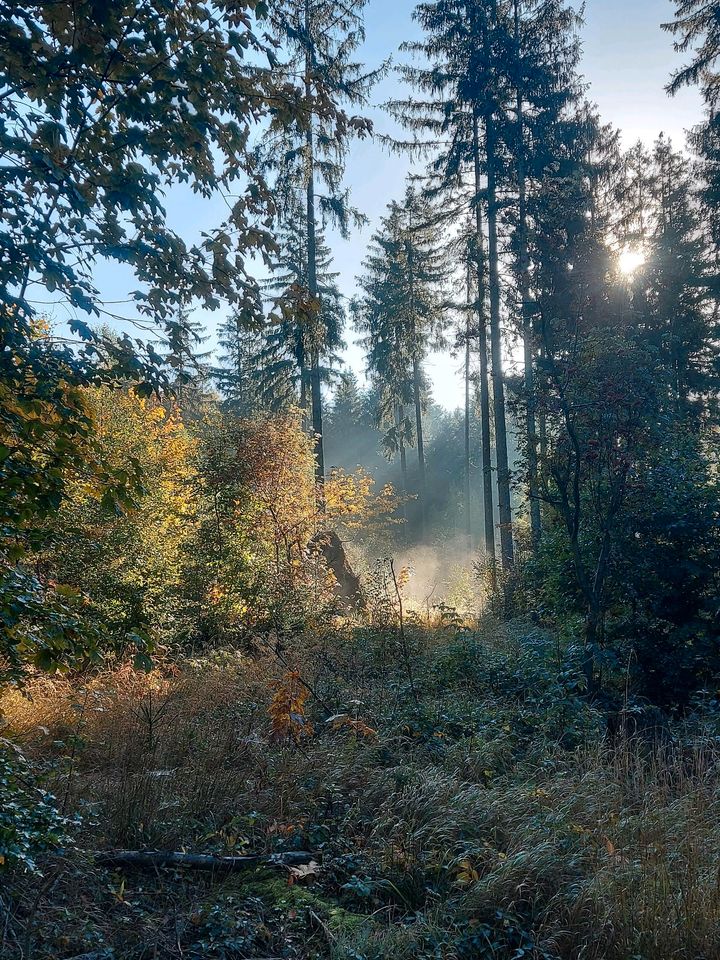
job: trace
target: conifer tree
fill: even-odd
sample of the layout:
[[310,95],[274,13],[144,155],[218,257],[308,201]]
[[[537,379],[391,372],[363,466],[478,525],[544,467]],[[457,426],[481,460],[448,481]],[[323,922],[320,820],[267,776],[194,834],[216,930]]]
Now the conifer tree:
[[[551,123],[559,123],[564,107],[577,96],[577,42],[573,32],[579,18],[563,0],[439,0],[419,4],[415,16],[425,30],[425,38],[407,47],[422,63],[404,68],[404,74],[426,97],[393,102],[391,109],[413,131],[413,144],[440,148],[433,167],[446,184],[456,186],[469,178],[474,187],[465,194],[476,216],[476,245],[481,372],[481,416],[485,417],[485,344],[482,332],[487,322],[491,354],[493,426],[495,431],[502,562],[505,569],[512,567],[514,556],[503,357],[502,304],[511,291],[503,289],[501,263],[501,229],[513,230],[519,323],[525,345],[526,442],[531,520],[535,543],[540,539],[539,506],[534,492],[537,470],[537,430],[532,402],[536,346],[533,333],[528,236],[531,225],[528,218],[529,190],[553,158],[537,147]],[[486,550],[492,558],[495,540],[486,535]],[[489,294],[489,317],[484,317],[485,291]]]
[[474,340],[472,322],[475,301],[473,285],[472,266],[472,261],[468,255],[466,262],[466,307],[464,312],[465,328],[462,336],[464,351],[464,487],[465,531],[467,542],[468,554],[472,553],[473,541],[472,512],[471,505],[471,464],[472,452],[471,441],[472,427],[471,418],[472,414],[471,399],[472,375],[472,345]]
[[562,0],[512,0],[512,54],[509,62],[508,79],[513,90],[514,114],[506,134],[508,153],[517,196],[516,206],[510,216],[514,230],[513,247],[518,325],[523,345],[525,420],[525,443],[531,536],[535,548],[542,535],[538,483],[538,432],[533,398],[537,347],[534,325],[534,304],[530,266],[529,235],[532,228],[531,207],[532,195],[537,183],[546,175],[546,170],[563,153],[563,140],[570,134],[567,113],[580,94],[576,73],[579,57],[579,46],[575,32],[581,17]]
[[317,274],[320,306],[319,311],[308,305],[307,288],[307,237],[303,207],[298,207],[293,218],[279,227],[275,240],[276,252],[270,265],[270,275],[261,285],[261,291],[268,304],[268,320],[264,328],[235,314],[220,329],[220,346],[225,350],[214,378],[232,409],[251,411],[261,406],[276,411],[297,405],[306,412],[310,393],[310,359],[314,346],[322,358],[320,373],[323,384],[331,382],[341,361],[338,350],[343,347],[342,334],[345,323],[345,305],[337,285],[337,274],[332,272],[330,252],[320,231],[317,242]]
[[504,117],[509,94],[500,65],[505,55],[507,36],[505,10],[499,8],[497,0],[487,3],[479,2],[473,12],[473,24],[485,70],[479,74],[474,71],[466,80],[468,92],[472,95],[475,108],[482,118],[484,129],[484,157],[486,173],[486,201],[488,240],[488,280],[490,311],[490,338],[492,393],[494,421],[501,552],[502,565],[505,572],[514,565],[514,553],[505,395],[501,322],[501,290],[498,224],[499,211],[498,188],[502,146],[498,133],[498,126]]
[[[702,230],[709,253],[702,276],[695,279],[706,287],[712,299],[711,308],[714,340],[716,344],[720,338],[720,0],[675,0],[676,8],[675,21],[664,26],[676,36],[676,50],[682,53],[692,51],[691,61],[674,73],[668,89],[672,95],[684,86],[697,85],[700,89],[706,108],[706,119],[690,133],[690,144],[699,157],[701,181],[700,195],[703,209]],[[720,362],[716,355],[713,371],[714,377],[720,380]]]
[[[462,0],[419,3],[414,16],[425,32],[420,41],[407,44],[404,49],[413,55],[413,62],[400,68],[404,78],[424,96],[393,101],[389,106],[392,112],[411,132],[411,142],[400,145],[408,149],[434,154],[431,168],[436,182],[435,193],[443,196],[440,204],[445,211],[448,225],[455,225],[469,211],[474,221],[474,239],[468,248],[474,255],[477,321],[483,461],[484,544],[491,575],[495,573],[495,532],[490,447],[491,403],[487,300],[488,282],[484,206],[487,201],[487,189],[483,182],[487,168],[485,160],[483,117],[469,79],[486,77],[485,61],[479,47],[478,2]],[[509,504],[509,483],[506,498]]]
[[703,183],[702,197],[707,213],[707,230],[714,256],[712,272],[708,279],[716,301],[720,301],[720,180],[720,0],[675,0],[676,8],[675,21],[664,25],[676,38],[676,51],[683,53],[691,51],[693,55],[689,63],[674,73],[668,89],[672,95],[685,86],[694,85],[699,86],[707,111],[705,122],[692,131],[690,141],[701,160]]
[[208,360],[212,352],[201,348],[210,339],[202,323],[198,319],[193,319],[187,307],[181,306],[178,311],[178,320],[167,340],[167,350],[165,354],[165,362],[170,371],[169,378],[171,386],[176,393],[180,393],[185,387],[196,388],[209,378],[210,368]]
[[345,324],[345,305],[337,283],[338,274],[333,272],[331,254],[321,230],[316,230],[315,279],[318,295],[316,306],[308,306],[306,294],[309,288],[306,217],[304,207],[298,207],[294,216],[281,225],[276,239],[278,252],[273,261],[271,274],[264,286],[265,295],[271,300],[271,322],[266,330],[262,353],[264,377],[263,393],[274,406],[282,406],[290,399],[306,412],[311,391],[311,358],[317,353],[321,383],[329,383],[341,361],[337,351],[343,347],[342,335]]
[[[379,72],[368,73],[352,58],[364,39],[363,12],[368,0],[283,0],[272,16],[279,43],[289,50],[289,77],[302,76],[307,110],[299,122],[289,124],[282,115],[270,126],[265,141],[265,154],[277,171],[276,185],[280,202],[293,209],[300,198],[305,208],[307,307],[308,318],[320,317],[322,296],[318,278],[318,213],[323,223],[332,222],[345,235],[351,223],[361,219],[349,205],[347,192],[342,186],[346,154],[351,137],[370,133],[369,121],[344,115],[339,123],[335,107],[351,108],[366,105],[368,93]],[[322,417],[322,346],[320,337],[314,337],[309,344],[311,354],[305,359],[309,372],[313,432],[315,436],[316,478],[321,485],[324,479],[324,463]]]
[[707,290],[703,280],[707,273],[708,253],[700,222],[701,209],[697,201],[697,184],[690,162],[682,154],[675,152],[667,139],[661,137],[655,144],[649,169],[650,202],[646,210],[645,264],[639,269],[635,284],[639,306],[647,315],[648,334],[654,343],[666,374],[667,392],[667,412],[682,421],[700,426],[709,413],[717,413],[718,370],[715,366],[717,332]]
[[236,313],[223,322],[218,329],[218,340],[219,350],[218,363],[213,371],[213,376],[222,397],[224,408],[241,417],[248,417],[257,413],[262,407],[261,383],[262,379],[261,358],[264,336],[260,330],[243,324]]
[[[359,328],[367,333],[368,367],[380,387],[381,419],[389,427],[385,438],[391,450],[399,452],[403,462],[406,441],[413,436],[418,456],[419,495],[423,512],[426,507],[426,469],[423,424],[424,397],[426,390],[423,366],[428,351],[441,335],[446,322],[443,293],[447,272],[444,252],[437,242],[433,212],[421,195],[409,186],[402,204],[393,202],[373,239],[369,255],[364,264],[366,273],[360,280],[361,295],[356,306]],[[409,404],[414,408],[414,422],[410,423],[405,411]]]
[[334,389],[333,398],[326,419],[326,440],[330,467],[340,467],[351,471],[362,465],[366,470],[383,463],[379,443],[380,438],[376,426],[374,398],[370,397],[367,392],[361,390],[356,375],[352,372],[347,372]]
[[477,338],[480,367],[479,371],[483,488],[484,539],[488,567],[493,584],[495,577],[496,554],[492,462],[491,453],[492,448],[491,429],[488,336],[487,325],[485,241],[481,200],[479,139],[476,116],[473,121],[474,215],[475,231],[470,241],[468,254],[475,273],[477,330]]

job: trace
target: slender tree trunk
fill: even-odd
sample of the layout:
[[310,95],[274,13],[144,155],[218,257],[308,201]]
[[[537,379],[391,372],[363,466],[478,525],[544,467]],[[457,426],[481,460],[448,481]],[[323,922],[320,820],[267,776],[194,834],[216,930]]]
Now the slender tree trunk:
[[[537,392],[536,397],[546,398],[547,394],[547,376],[544,370],[547,353],[545,333],[546,325],[545,311],[541,307],[536,316],[535,330],[538,340],[538,352],[539,364],[535,378]],[[548,466],[548,440],[547,419],[544,402],[536,409],[538,428],[539,468],[538,477],[539,491],[544,490],[544,482],[543,478]]]
[[587,693],[590,697],[594,697],[598,691],[598,684],[595,672],[595,658],[600,639],[602,618],[601,612],[596,606],[591,604],[588,608],[585,619],[584,630],[584,644],[582,658],[582,670],[585,677]]
[[485,310],[486,306],[486,274],[484,228],[481,200],[480,138],[477,111],[473,112],[473,142],[475,189],[475,203],[477,295],[478,336],[480,365],[481,448],[482,454],[484,530],[485,551],[494,587],[496,568],[496,551],[491,448],[491,433],[487,323]]
[[397,408],[397,413],[398,437],[400,456],[401,472],[403,487],[403,491],[406,495],[408,488],[407,477],[407,459],[404,438],[402,432],[402,428],[405,418],[404,404],[399,404]]
[[308,429],[309,425],[308,420],[308,371],[306,361],[304,346],[301,346],[298,360],[298,364],[300,383],[300,408],[302,412],[302,421],[304,429]]
[[534,551],[540,543],[542,534],[540,504],[538,496],[538,466],[534,371],[534,343],[530,289],[527,218],[527,191],[524,128],[523,97],[521,74],[520,27],[519,0],[514,1],[514,36],[516,47],[516,64],[518,73],[516,88],[516,110],[517,132],[516,158],[518,182],[518,258],[519,290],[521,301],[521,320],[524,354],[524,382],[526,398],[526,435],[531,539]]
[[464,367],[465,389],[465,416],[464,431],[465,449],[464,453],[465,485],[465,521],[468,555],[472,554],[473,543],[472,530],[471,497],[471,337],[472,333],[471,322],[471,313],[473,302],[472,278],[470,261],[468,259],[467,270],[465,345],[465,363]]
[[[424,442],[422,416],[421,370],[419,357],[420,349],[416,319],[415,298],[414,263],[412,245],[406,240],[406,250],[410,289],[410,300],[409,307],[412,354],[413,396],[415,412],[419,478],[419,492],[421,511],[421,539],[425,539],[426,529],[426,506],[427,494]],[[412,230],[412,221],[408,226]]]
[[400,403],[395,406],[395,419],[398,438],[398,446],[400,457],[401,478],[403,499],[402,502],[401,513],[402,519],[406,525],[403,531],[403,538],[407,538],[407,501],[406,501],[408,490],[407,467],[407,460],[405,444],[403,433],[403,428],[405,417],[404,405]]
[[421,512],[422,536],[423,540],[426,532],[426,492],[427,494],[425,459],[422,413],[421,370],[417,355],[413,355],[413,395],[415,410],[417,447],[418,455],[419,485]]
[[514,556],[508,452],[504,381],[502,361],[501,310],[497,218],[497,188],[495,119],[489,112],[486,118],[487,201],[489,253],[490,326],[494,415],[500,531],[501,555],[503,570],[508,571],[514,566]]
[[307,387],[308,375],[307,368],[303,366],[300,369],[300,406],[303,413],[303,418],[306,419],[307,401]]
[[[307,184],[306,193],[307,243],[307,274],[309,295],[314,304],[318,306],[319,296],[317,274],[317,253],[314,168],[315,157],[313,117],[311,113],[308,119],[306,138]],[[321,492],[325,477],[320,359],[320,347],[316,330],[311,343],[310,358],[310,381],[313,435],[315,439],[315,474],[322,501]],[[305,66],[305,92],[309,110],[312,96],[311,63],[310,53],[308,49]],[[310,11],[310,1],[305,0],[305,28],[309,39],[311,34]],[[319,327],[318,323],[312,326]]]

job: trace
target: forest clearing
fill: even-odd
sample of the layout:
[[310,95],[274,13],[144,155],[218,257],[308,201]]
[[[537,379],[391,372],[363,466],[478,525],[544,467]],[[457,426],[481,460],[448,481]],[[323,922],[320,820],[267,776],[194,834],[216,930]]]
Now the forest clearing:
[[[616,0],[401,0],[385,7],[374,0],[0,0],[0,960],[720,960],[720,1],[640,0],[622,11]],[[618,69],[608,69],[604,39],[612,28]]]

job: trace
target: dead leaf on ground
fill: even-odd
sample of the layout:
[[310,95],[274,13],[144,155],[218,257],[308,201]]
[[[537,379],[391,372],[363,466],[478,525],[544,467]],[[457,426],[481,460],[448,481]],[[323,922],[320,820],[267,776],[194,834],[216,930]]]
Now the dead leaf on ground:
[[290,885],[317,876],[320,870],[320,864],[312,859],[308,864],[294,866],[288,868],[289,872],[288,883]]

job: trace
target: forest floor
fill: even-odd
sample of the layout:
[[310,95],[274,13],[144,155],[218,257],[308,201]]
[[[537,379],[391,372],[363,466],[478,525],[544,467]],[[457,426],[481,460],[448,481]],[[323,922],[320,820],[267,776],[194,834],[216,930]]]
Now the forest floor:
[[[82,684],[53,679],[37,680],[26,693],[8,692],[0,705],[7,721],[2,734],[26,754],[66,813],[78,818],[63,849],[40,857],[41,875],[17,875],[0,892],[0,955],[5,960],[186,958],[190,960],[476,958],[602,958],[658,960],[720,957],[720,730],[706,711],[664,731],[662,736],[608,737],[607,717],[579,696],[577,678],[563,666],[556,643],[530,624],[476,628],[408,626],[404,650],[395,631],[339,625],[298,638],[280,648],[220,653],[142,674],[123,668]],[[96,863],[97,851],[120,848],[232,855],[300,850],[312,852],[316,862],[304,868],[258,867],[228,875],[182,869],[112,870]],[[283,737],[282,707],[295,684],[288,737]]]

